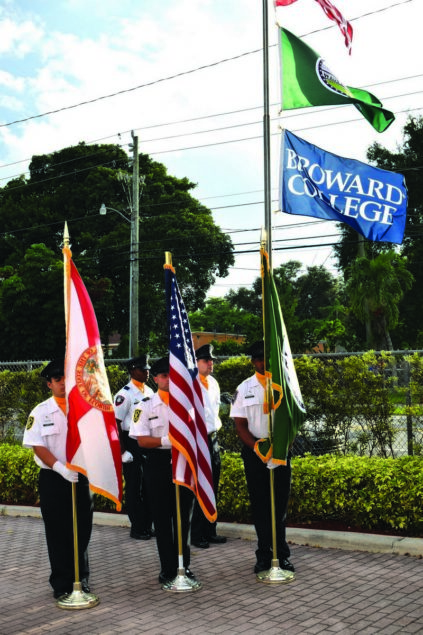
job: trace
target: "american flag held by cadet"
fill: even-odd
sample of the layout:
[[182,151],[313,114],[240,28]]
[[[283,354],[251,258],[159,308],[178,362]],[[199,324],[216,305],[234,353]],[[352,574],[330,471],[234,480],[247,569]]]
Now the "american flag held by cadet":
[[194,492],[203,511],[210,522],[214,522],[217,516],[209,449],[202,394],[188,317],[178,286],[174,268],[166,263],[165,267],[166,296],[168,319],[170,355],[169,360],[169,407],[170,413],[169,434],[172,444],[172,460],[173,480],[176,484],[188,487]]
[[67,466],[87,475],[91,490],[106,497],[115,502],[117,511],[120,511],[122,498],[121,453],[111,394],[106,371],[96,317],[89,295],[73,261],[68,242],[67,229],[65,226],[65,245],[63,249],[65,280],[65,304],[67,333],[65,367],[65,377],[66,393],[68,402]]

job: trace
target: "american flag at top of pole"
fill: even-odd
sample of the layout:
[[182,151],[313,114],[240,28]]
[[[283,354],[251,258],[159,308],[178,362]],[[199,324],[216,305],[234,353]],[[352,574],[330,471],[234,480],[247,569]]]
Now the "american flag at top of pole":
[[174,483],[188,487],[194,492],[205,515],[211,522],[215,522],[217,516],[210,457],[202,394],[188,317],[178,286],[173,265],[165,264],[165,273],[170,355],[169,360],[169,437],[172,443],[172,470]]
[[[336,22],[344,37],[344,42],[350,54],[351,52],[353,33],[353,29],[351,23],[345,19],[341,12],[328,0],[315,0],[321,7],[328,18]],[[274,0],[274,4],[275,8],[289,6],[298,0]]]

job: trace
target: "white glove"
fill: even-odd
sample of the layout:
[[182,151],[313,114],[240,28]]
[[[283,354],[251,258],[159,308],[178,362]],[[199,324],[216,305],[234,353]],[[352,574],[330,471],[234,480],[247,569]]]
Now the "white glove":
[[74,483],[78,482],[78,472],[69,469],[62,463],[60,461],[56,461],[52,467],[52,469],[58,473],[64,478],[70,482]]
[[270,458],[268,462],[266,464],[268,469],[273,469],[277,468],[280,464],[274,462],[272,458]]
[[170,443],[169,436],[167,435],[162,437],[161,438],[161,446],[164,448],[171,448],[172,446],[171,441]]
[[121,457],[122,463],[129,463],[133,461],[133,456],[129,451],[125,451],[122,455]]

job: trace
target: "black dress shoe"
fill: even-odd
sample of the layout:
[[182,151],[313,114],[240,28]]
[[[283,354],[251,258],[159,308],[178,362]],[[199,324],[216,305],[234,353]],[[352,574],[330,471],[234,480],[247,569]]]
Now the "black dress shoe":
[[53,593],[54,598],[57,599],[65,595],[69,595],[72,591],[68,590],[55,590]]
[[257,560],[257,561],[254,567],[254,573],[256,573],[256,574],[262,571],[266,571],[270,569],[271,567],[271,563],[266,561]]
[[137,540],[150,540],[151,536],[150,532],[145,531],[143,532],[136,532],[135,530],[131,530],[130,533],[130,537]]
[[192,580],[196,581],[196,578],[193,572],[187,567],[185,569],[185,573],[186,577],[187,577]]
[[209,543],[207,540],[203,539],[200,540],[195,542],[190,543],[194,546],[198,548],[204,549],[209,548]]
[[227,542],[227,538],[224,536],[219,535],[215,535],[207,538],[208,542],[214,544],[223,544]]
[[279,564],[281,569],[286,570],[293,572],[295,572],[295,570],[294,566],[289,560],[289,559],[284,558],[286,559],[280,559]]
[[82,591],[86,593],[90,593],[90,587],[87,579],[82,579],[81,581],[81,585]]
[[160,584],[164,584],[170,582],[174,579],[175,579],[176,575],[170,575],[162,571],[161,571],[159,575],[158,580]]

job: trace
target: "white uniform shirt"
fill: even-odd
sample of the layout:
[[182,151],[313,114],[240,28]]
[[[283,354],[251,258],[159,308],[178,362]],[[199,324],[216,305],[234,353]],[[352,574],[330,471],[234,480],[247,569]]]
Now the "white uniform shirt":
[[255,374],[240,384],[236,390],[230,412],[230,417],[234,418],[236,417],[248,419],[248,429],[253,436],[257,438],[268,438],[268,415],[263,413],[264,401],[264,389]]
[[205,414],[205,418],[207,430],[207,435],[217,431],[222,427],[222,423],[219,417],[220,397],[220,388],[218,383],[215,378],[209,375],[207,376],[208,386],[207,390],[202,383],[202,392]]
[[154,395],[154,391],[144,383],[144,391],[142,391],[131,381],[115,395],[114,406],[115,417],[121,421],[121,428],[125,431],[129,431],[134,409],[141,401],[147,397],[151,397]]
[[[50,398],[36,406],[30,413],[23,437],[23,446],[29,448],[35,446],[42,446],[47,448],[61,463],[66,464],[67,418],[53,397]],[[39,457],[34,454],[35,462],[42,468],[52,469],[43,463]]]
[[[142,402],[136,406],[133,412],[133,416],[130,427],[129,436],[135,438],[142,436],[162,437],[168,435],[169,429],[169,407],[163,402],[158,393],[154,393],[152,397],[146,401]],[[164,449],[160,447],[156,449]]]

